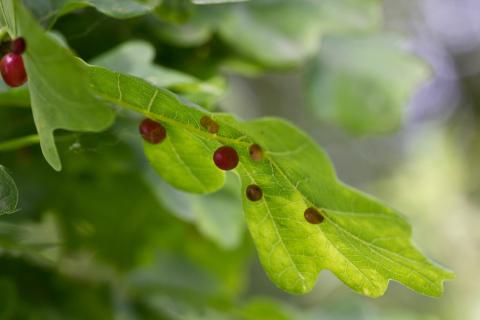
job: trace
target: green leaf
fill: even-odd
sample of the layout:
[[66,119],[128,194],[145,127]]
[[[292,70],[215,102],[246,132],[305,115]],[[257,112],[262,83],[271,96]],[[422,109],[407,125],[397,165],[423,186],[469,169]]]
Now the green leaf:
[[43,218],[41,222],[20,222],[14,223],[0,222],[0,246],[2,250],[2,255],[9,254],[26,258],[30,261],[44,265],[52,265],[58,262],[60,250],[60,236],[57,222],[55,218],[51,213],[47,213]]
[[204,21],[200,15],[195,15],[186,23],[180,24],[170,23],[157,19],[148,19],[147,22],[150,30],[160,41],[165,42],[174,46],[185,48],[199,46],[207,42],[211,37],[213,31],[208,21]]
[[222,78],[215,78],[210,81],[205,82],[185,73],[158,65],[153,62],[155,55],[155,51],[152,45],[146,42],[137,40],[124,43],[108,52],[103,54],[92,61],[93,64],[103,66],[112,70],[136,76],[147,80],[156,86],[169,88],[184,97],[192,101],[205,107],[209,107],[218,101],[219,98],[223,95],[225,87],[225,83]]
[[155,8],[159,4],[160,0],[77,0],[25,0],[25,4],[39,20],[43,22],[48,21],[53,21],[60,16],[71,12],[74,10],[90,6],[94,7],[99,11],[110,16],[123,19],[136,17],[146,14]]
[[222,248],[227,249],[233,249],[239,246],[243,237],[244,226],[243,213],[241,207],[241,200],[238,194],[239,183],[237,178],[231,175],[227,175],[226,183],[219,191],[206,195],[197,195],[180,191],[173,188],[165,183],[149,170],[146,174],[147,180],[151,183],[156,194],[168,209],[178,217],[186,221],[193,222],[198,226],[200,232],[213,241]]
[[310,102],[316,114],[324,120],[336,123],[351,132],[358,134],[387,132],[398,128],[404,117],[407,103],[414,91],[429,75],[428,69],[420,60],[400,47],[400,40],[382,34],[378,35],[330,37],[324,40],[323,45],[318,58],[308,72],[307,77],[307,91]]
[[319,39],[321,30],[318,21],[319,7],[314,3],[307,0],[292,1],[286,0],[274,1],[276,2],[260,0],[230,5],[223,10],[218,22],[218,31],[221,38],[240,53],[263,65],[270,67],[290,67],[298,64],[315,52],[319,44]]
[[248,302],[240,311],[241,316],[242,314],[242,319],[249,320],[261,319],[268,320],[284,320],[297,319],[294,312],[291,307],[284,303],[269,298],[257,297],[248,301]]
[[114,112],[96,99],[88,87],[86,70],[83,64],[70,52],[43,31],[21,5],[19,1],[8,0],[1,3],[3,18],[13,37],[22,35],[28,44],[28,48],[23,56],[28,77],[28,83],[34,120],[39,134],[42,151],[46,159],[55,170],[61,170],[61,164],[54,140],[54,130],[61,129],[79,131],[100,131],[105,129],[113,122]]
[[134,40],[129,42],[124,43],[94,59],[91,63],[97,65],[102,66],[111,70],[136,76],[147,80],[154,85],[162,87],[168,87],[175,84],[192,82],[196,80],[194,77],[173,69],[170,69],[154,64],[155,52],[154,47],[147,42],[139,40]]
[[320,24],[324,34],[327,35],[353,33],[362,33],[380,30],[383,21],[382,16],[382,1],[378,0],[346,0],[342,1],[332,0],[323,0],[317,2],[320,8],[318,23]]
[[12,318],[18,305],[18,294],[15,283],[7,277],[2,276],[0,279],[0,290],[4,297],[4,301],[2,301],[2,305],[0,307],[0,318],[7,319]]
[[[92,66],[90,70],[90,80],[92,88],[107,101],[138,112],[163,124],[167,130],[167,139],[159,145],[144,144],[147,157],[160,175],[174,186],[185,191],[203,193],[218,190],[223,184],[224,172],[215,167],[212,160],[213,151],[223,144],[236,148],[241,162],[236,170],[242,181],[242,198],[248,227],[255,243],[261,262],[272,281],[281,288],[292,293],[305,293],[312,289],[321,270],[328,269],[354,290],[367,296],[376,297],[384,293],[391,278],[416,291],[427,295],[438,296],[442,293],[444,280],[453,278],[453,273],[434,264],[421,254],[410,242],[411,232],[410,227],[401,214],[377,201],[339,182],[327,156],[306,134],[284,121],[272,118],[243,122],[224,114],[214,114],[184,103],[167,90],[156,88],[147,82],[140,79]],[[254,203],[245,197],[245,188],[251,184],[257,184],[263,191],[263,199]],[[304,217],[304,210],[314,206],[326,220],[316,225],[308,223]],[[212,134],[200,125],[200,118],[208,116],[219,124],[219,133]],[[249,148],[255,142],[264,149],[264,158],[260,161],[253,161],[249,154]]]
[[[170,202],[167,208],[156,198],[151,185],[145,181],[143,169],[144,161],[139,161],[135,149],[119,140],[128,134],[123,125],[112,129],[117,133],[84,134],[72,139],[59,141],[59,150],[64,161],[64,168],[61,175],[53,171],[41,159],[40,152],[30,153],[27,161],[19,154],[9,153],[6,164],[16,163],[19,174],[15,176],[18,184],[22,186],[24,198],[22,211],[15,223],[0,223],[0,251],[18,256],[33,258],[37,261],[56,262],[62,266],[62,271],[73,272],[75,276],[94,278],[96,282],[105,277],[122,281],[132,272],[152,264],[157,252],[166,253],[189,261],[209,275],[200,283],[207,284],[204,291],[198,286],[193,285],[199,297],[205,297],[205,290],[211,287],[209,280],[215,278],[215,284],[211,294],[225,299],[238,294],[244,287],[246,277],[245,268],[250,259],[250,247],[243,244],[234,249],[224,250],[198,232],[196,227],[178,219],[169,212],[170,206],[178,211],[182,210],[181,203]],[[167,284],[156,289],[161,292],[177,293],[184,288],[168,286],[168,280],[172,285],[185,283],[185,277],[191,275],[188,268],[173,281],[171,273],[159,274],[151,279]],[[44,212],[48,214],[42,224],[26,222],[43,218],[39,215]],[[55,253],[60,253],[60,260],[52,259]],[[149,284],[154,290],[155,283]],[[159,260],[167,264],[171,261]],[[139,141],[141,137],[134,136]]]
[[190,0],[163,0],[161,4],[157,7],[155,11],[158,17],[165,21],[166,21],[178,24],[183,23],[189,20],[192,16],[194,12],[194,6]]
[[16,211],[18,200],[18,191],[14,181],[1,164],[0,166],[0,215],[12,213]]
[[[80,281],[59,271],[58,268],[34,263],[21,257],[1,256],[0,261],[0,282],[2,293],[7,295],[6,302],[2,301],[2,306],[8,306],[9,299],[14,299],[14,309],[8,310],[8,315],[0,313],[0,316],[6,315],[6,319],[61,319],[65,318],[74,319],[113,319],[112,290],[105,282]],[[5,285],[1,279],[8,279],[10,283],[10,290],[4,293]],[[0,307],[0,312],[6,311]],[[39,291],[33,288],[42,288]]]
[[318,48],[322,36],[330,34],[353,32],[364,32],[378,29],[381,24],[381,7],[378,0],[351,0],[343,1],[329,0],[315,1],[305,0],[291,1],[285,0],[275,1],[258,0],[242,3],[215,7],[208,6],[199,11],[202,15],[211,17],[210,21],[218,21],[213,26],[218,32],[221,38],[240,54],[262,66],[272,68],[284,68],[298,65],[314,55]]
[[192,3],[199,5],[214,4],[231,3],[242,2],[251,1],[249,0],[192,0]]
[[30,107],[30,99],[28,91],[24,86],[19,88],[11,88],[6,85],[3,81],[0,81],[0,106],[11,107]]

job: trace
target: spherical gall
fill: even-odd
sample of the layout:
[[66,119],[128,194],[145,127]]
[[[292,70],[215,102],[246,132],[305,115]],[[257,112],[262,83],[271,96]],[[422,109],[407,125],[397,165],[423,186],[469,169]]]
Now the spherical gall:
[[140,124],[139,129],[140,133],[145,141],[146,141],[152,144],[157,144],[162,142],[166,137],[166,129],[159,123],[153,120],[149,119],[144,119]]
[[27,80],[27,75],[25,70],[23,61],[22,56],[14,53],[8,53],[1,59],[0,64],[0,72],[4,81],[8,85],[12,87],[17,87],[23,85]]
[[227,146],[222,146],[215,151],[213,156],[213,160],[216,166],[221,169],[224,170],[232,170],[238,165],[239,159],[238,155],[235,149],[231,147]]

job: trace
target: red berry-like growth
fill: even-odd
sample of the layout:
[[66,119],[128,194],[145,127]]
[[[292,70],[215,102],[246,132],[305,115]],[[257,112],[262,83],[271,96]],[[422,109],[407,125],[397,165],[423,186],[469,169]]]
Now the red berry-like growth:
[[11,41],[11,49],[12,53],[14,53],[20,55],[24,53],[26,49],[26,42],[24,38],[23,37],[19,37]]
[[219,148],[214,152],[213,159],[214,162],[217,167],[223,170],[231,170],[235,168],[238,164],[239,160],[238,154],[237,154],[236,150],[231,147],[225,146]]
[[146,141],[152,144],[157,144],[162,142],[166,137],[166,129],[159,123],[153,120],[149,119],[144,119],[140,124],[139,129],[140,133],[145,141]]
[[24,66],[22,56],[14,53],[8,53],[1,59],[0,64],[0,72],[4,81],[8,85],[12,87],[17,87],[23,85],[27,80],[27,75]]

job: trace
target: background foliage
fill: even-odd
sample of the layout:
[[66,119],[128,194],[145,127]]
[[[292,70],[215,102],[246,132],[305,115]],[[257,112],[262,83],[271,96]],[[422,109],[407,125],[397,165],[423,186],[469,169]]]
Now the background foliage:
[[[476,311],[465,297],[478,297],[478,288],[461,277],[440,301],[418,296],[395,285],[382,300],[368,301],[352,293],[324,271],[314,292],[302,298],[285,296],[269,282],[260,268],[249,236],[246,232],[236,178],[228,175],[227,184],[218,192],[204,197],[175,190],[153,172],[145,160],[137,131],[138,115],[118,109],[115,125],[101,134],[56,131],[56,148],[51,133],[58,128],[79,131],[99,131],[113,123],[112,111],[97,103],[85,83],[88,76],[79,60],[75,69],[65,69],[61,59],[75,60],[75,54],[94,65],[141,77],[211,110],[226,110],[247,118],[265,114],[287,117],[313,135],[333,157],[341,178],[394,202],[418,227],[416,238],[431,254],[462,272],[469,267],[455,262],[455,255],[444,249],[462,242],[474,265],[478,256],[471,252],[474,240],[465,235],[464,229],[475,230],[477,184],[465,180],[464,169],[477,160],[476,118],[473,110],[459,107],[440,118],[432,117],[415,124],[408,116],[406,106],[414,91],[431,76],[431,67],[414,56],[404,40],[409,33],[397,26],[389,15],[391,4],[374,1],[255,1],[236,4],[202,5],[186,0],[126,1],[25,1],[26,6],[54,37],[47,37],[32,24],[14,24],[18,34],[29,34],[28,46],[40,55],[26,57],[29,74],[29,93],[23,88],[12,90],[3,89],[0,98],[0,136],[5,143],[0,144],[0,173],[0,208],[4,214],[15,211],[17,200],[12,176],[20,190],[19,213],[0,217],[0,289],[5,298],[0,304],[1,318],[89,318],[258,319],[359,318],[390,317],[413,318],[473,316]],[[63,168],[61,173],[54,172],[43,159],[40,147],[18,148],[40,142],[45,156],[54,168],[60,169],[59,152]],[[468,152],[455,143],[465,136],[471,137]],[[68,105],[69,118],[51,115]],[[44,117],[52,117],[48,127],[37,127]],[[441,306],[462,300],[460,306],[446,309]],[[39,136],[35,134],[29,97]],[[87,114],[90,121],[76,125]],[[48,79],[48,84],[31,79]],[[24,136],[24,140],[8,140]],[[446,222],[451,217],[456,224]]]

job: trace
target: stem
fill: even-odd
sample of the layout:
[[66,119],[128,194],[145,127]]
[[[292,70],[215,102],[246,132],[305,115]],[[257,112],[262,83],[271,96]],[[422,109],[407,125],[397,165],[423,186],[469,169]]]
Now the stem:
[[10,151],[22,148],[28,146],[38,144],[40,141],[40,136],[36,134],[32,134],[34,135],[29,135],[27,136],[14,139],[3,142],[0,143],[0,152]]

